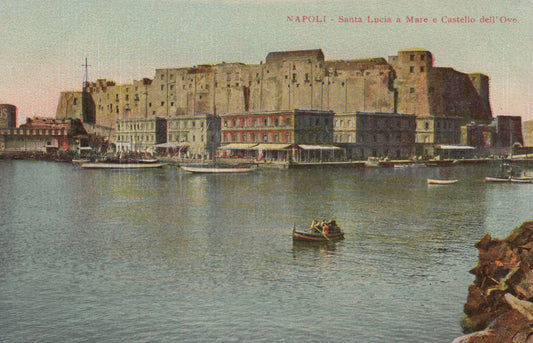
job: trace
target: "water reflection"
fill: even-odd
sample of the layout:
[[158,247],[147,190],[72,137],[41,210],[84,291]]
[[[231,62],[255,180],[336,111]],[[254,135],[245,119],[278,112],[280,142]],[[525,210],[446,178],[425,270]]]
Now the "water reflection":
[[[234,339],[280,341],[294,338],[295,331],[303,341],[311,331],[316,341],[351,341],[356,334],[361,342],[380,342],[391,339],[406,342],[420,341],[420,324],[425,328],[424,337],[429,341],[449,341],[460,334],[459,320],[471,277],[468,272],[478,258],[473,244],[488,231],[502,237],[533,213],[533,185],[493,185],[482,182],[490,167],[282,170],[271,170],[243,175],[190,175],[173,167],[139,172],[87,171],[64,164],[20,161],[0,164],[0,214],[0,283],[11,308],[0,310],[1,333],[10,332],[11,341],[23,341],[22,337],[42,337],[44,341],[69,341],[71,337],[52,337],[47,330],[34,328],[29,335],[11,319],[14,312],[38,322],[60,323],[62,332],[87,332],[87,336],[103,341],[142,341],[147,328],[154,328],[149,340],[208,341],[223,337]],[[307,228],[313,218],[334,218],[345,233],[344,241],[313,244],[292,241],[292,227]],[[461,179],[453,186],[428,187],[426,180],[446,175]],[[105,331],[110,317],[123,319],[117,332]],[[325,309],[339,330],[333,330],[322,320]],[[76,324],[64,318],[81,318]]]

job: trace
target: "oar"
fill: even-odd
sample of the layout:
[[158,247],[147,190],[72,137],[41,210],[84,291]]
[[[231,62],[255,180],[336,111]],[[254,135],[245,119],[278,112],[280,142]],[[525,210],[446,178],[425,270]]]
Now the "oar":
[[332,241],[331,240],[323,231],[324,230],[319,230],[319,231],[328,241]]

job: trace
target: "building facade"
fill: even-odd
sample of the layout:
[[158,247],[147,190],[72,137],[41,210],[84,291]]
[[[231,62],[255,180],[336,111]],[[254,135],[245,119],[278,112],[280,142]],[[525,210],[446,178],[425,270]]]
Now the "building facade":
[[183,153],[192,157],[211,159],[215,154],[217,149],[220,144],[220,117],[210,114],[202,115],[181,115],[168,118],[168,136],[166,141],[168,147],[176,149],[179,155]]
[[498,136],[495,144],[498,147],[511,147],[517,144],[518,145],[523,146],[524,142],[522,130],[522,118],[519,116],[497,116],[495,122],[497,129]]
[[228,114],[221,115],[221,149],[224,156],[247,156],[261,159],[265,156],[269,156],[275,159],[296,159],[294,149],[310,149],[314,150],[333,149],[333,111],[307,110],[288,110],[286,111],[274,111]]
[[370,157],[375,157],[395,159],[408,159],[413,157],[415,152],[415,142],[416,120],[416,116],[394,113],[366,112],[358,112],[356,113],[347,113],[339,114],[335,116],[334,140],[336,145],[345,148],[347,158],[352,159],[364,160]]
[[305,110],[292,110],[290,111],[274,111],[264,112],[229,114],[225,114],[221,116],[221,141],[222,145],[234,143],[301,144],[330,145],[333,143],[333,111]]
[[78,150],[81,137],[87,136],[80,119],[60,119],[41,117],[35,117],[33,118],[28,118],[26,123],[21,125],[17,128],[6,128],[0,129],[0,144],[0,150],[12,152],[32,151],[47,152],[74,152]]
[[435,152],[435,147],[440,144],[451,145],[461,143],[462,121],[461,117],[434,116],[416,117],[416,120],[416,156],[433,156]]
[[155,145],[167,142],[166,141],[167,129],[167,122],[165,118],[157,117],[153,118],[122,119],[117,121],[116,138],[116,149],[121,152],[134,151],[138,152],[145,151],[153,152]]

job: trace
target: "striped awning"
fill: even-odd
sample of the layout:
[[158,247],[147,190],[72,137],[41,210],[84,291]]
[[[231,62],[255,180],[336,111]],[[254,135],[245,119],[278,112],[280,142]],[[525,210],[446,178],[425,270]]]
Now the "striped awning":
[[300,144],[297,146],[304,150],[342,150],[342,148],[335,146],[330,146],[312,145]]
[[263,143],[257,145],[252,148],[254,150],[283,150],[287,149],[292,145],[288,144],[278,144],[270,143],[272,144],[267,143]]
[[475,147],[463,145],[440,145],[436,147],[443,150],[472,150],[476,149]]
[[231,143],[226,145],[225,145],[218,148],[218,149],[225,150],[247,150],[252,148],[259,144],[255,143]]
[[185,144],[166,142],[168,143],[164,143],[153,145],[157,148],[168,148],[181,149],[189,146],[189,144]]

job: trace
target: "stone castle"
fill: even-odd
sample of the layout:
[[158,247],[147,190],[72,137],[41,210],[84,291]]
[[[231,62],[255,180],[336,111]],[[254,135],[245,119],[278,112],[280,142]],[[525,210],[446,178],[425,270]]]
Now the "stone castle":
[[95,82],[85,82],[83,91],[66,91],[61,93],[55,118],[78,118],[101,127],[116,128],[117,121],[138,118],[170,117],[212,114],[217,115],[301,109],[333,111],[336,115],[361,112],[397,113],[413,115],[418,118],[435,117],[452,117],[461,119],[462,124],[474,122],[486,125],[493,120],[489,99],[489,77],[480,73],[466,74],[447,67],[434,67],[432,53],[422,49],[410,49],[400,50],[397,55],[388,57],[338,60],[326,60],[321,49],[310,50],[270,52],[261,64],[247,64],[236,62],[225,62],[188,67],[156,69],[153,79],[146,78],[126,84],[118,84],[110,80],[100,79]]

